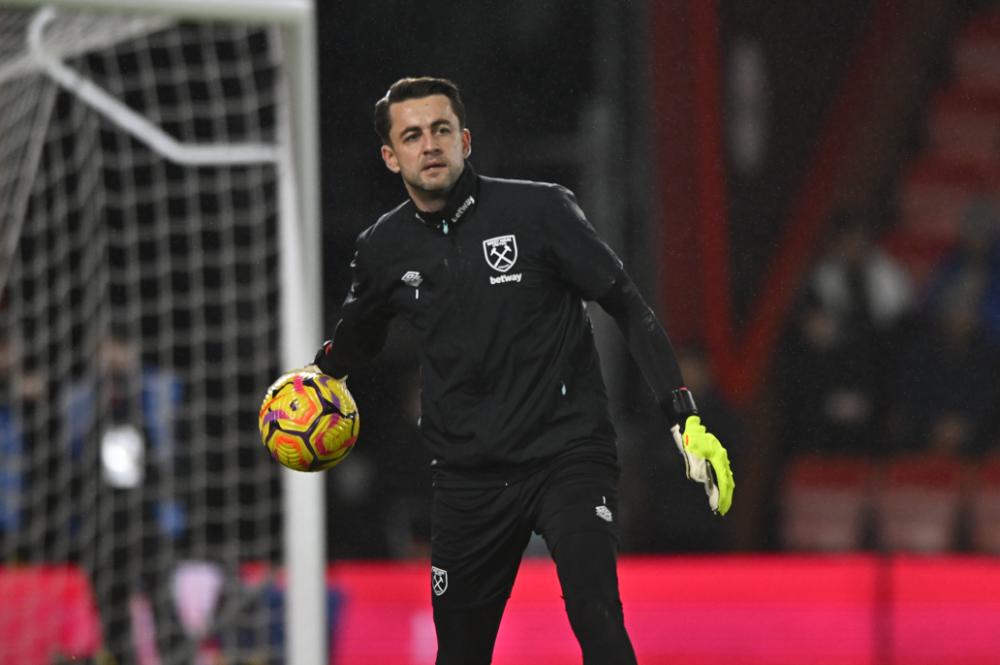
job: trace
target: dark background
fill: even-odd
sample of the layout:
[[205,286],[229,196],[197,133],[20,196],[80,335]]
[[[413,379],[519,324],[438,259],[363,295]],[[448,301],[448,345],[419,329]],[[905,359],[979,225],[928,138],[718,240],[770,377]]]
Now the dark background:
[[[393,81],[405,76],[435,75],[451,78],[461,87],[473,138],[473,161],[481,173],[559,182],[575,190],[592,221],[621,256],[654,309],[659,299],[659,259],[652,249],[671,234],[669,213],[655,210],[657,150],[671,150],[669,145],[651,145],[658,127],[648,82],[659,67],[680,65],[654,60],[648,23],[651,7],[643,3],[566,0],[514,0],[468,3],[402,0],[374,3],[318,3],[326,323],[330,331],[348,284],[354,236],[406,196],[398,177],[384,169],[372,123],[372,108]],[[760,48],[768,67],[766,83],[768,142],[764,160],[754,173],[728,172],[734,296],[741,313],[770,254],[784,214],[815,143],[815,137],[872,2],[864,0],[828,2],[749,0],[720,4],[721,63],[736,40],[749,40]],[[329,475],[331,556],[406,555],[399,542],[399,518],[402,508],[419,536],[426,533],[427,457],[419,444],[406,403],[415,383],[415,362],[404,327],[398,327],[378,362],[352,375],[352,386],[366,414],[364,440],[349,464]],[[701,489],[681,482],[683,470],[672,452],[641,377],[613,332],[605,330],[602,349],[627,469],[623,481],[634,528],[624,546],[632,550],[725,548],[724,528],[705,519]],[[721,400],[716,428],[737,418]],[[684,3],[677,3],[676,20],[686,22]],[[608,196],[626,203],[616,206],[601,205]],[[741,441],[727,442],[738,458]]]
[[[693,31],[690,2],[615,2],[600,0],[513,0],[470,3],[392,0],[378,3],[318,2],[326,328],[331,332],[347,287],[354,236],[406,196],[399,179],[383,167],[371,119],[374,103],[398,77],[428,75],[449,77],[461,86],[473,139],[472,161],[483,174],[560,182],[575,191],[592,222],[621,257],[669,332],[682,322],[670,320],[662,305],[678,286],[665,281],[662,246],[678,252],[676,219],[659,205],[659,192],[667,183],[659,169],[664,154],[689,148],[662,139],[683,133],[658,106],[651,87],[663,68],[687,68],[690,62],[660,60],[653,14],[674,22],[692,43],[712,38]],[[769,298],[758,282],[768,266],[847,71],[876,9],[894,5],[902,22],[909,6],[872,0],[743,0],[718,3],[719,55],[727,226],[730,235],[731,291],[737,328],[746,321],[751,304]],[[351,463],[329,475],[332,556],[400,555],[383,525],[399,514],[396,494],[410,495],[414,529],[425,529],[419,508],[426,499],[426,458],[411,427],[415,363],[405,329],[396,329],[378,362],[352,375],[352,385],[369,427]],[[643,381],[616,334],[598,312],[595,323],[625,463],[626,508],[632,516],[624,547],[634,551],[773,547],[769,510],[742,520],[740,536],[732,522],[704,524],[702,490],[685,483]],[[758,83],[764,148],[753,168],[737,167],[728,131],[736,115],[731,75],[737,50],[749,44],[763,62],[763,77]],[[753,461],[763,430],[753,405],[736,404],[715,394],[709,378],[707,401],[736,463]],[[884,213],[880,225],[891,224],[891,188],[897,171],[878,172],[870,189],[879,195],[858,205]],[[767,505],[776,477],[751,465],[741,501]],[[899,76],[933,80],[943,72],[944,51]],[[985,2],[950,2],[939,32],[947,34],[965,13]],[[917,136],[920,111],[900,116],[903,134]],[[776,392],[765,384],[752,402],[767,402]],[[919,146],[913,137],[895,157],[897,162]],[[700,340],[684,340],[686,349],[697,355]]]

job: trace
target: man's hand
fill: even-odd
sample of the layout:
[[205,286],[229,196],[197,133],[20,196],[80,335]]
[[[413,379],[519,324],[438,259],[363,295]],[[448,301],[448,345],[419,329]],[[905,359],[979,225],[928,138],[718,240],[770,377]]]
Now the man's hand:
[[683,432],[678,424],[671,428],[676,445],[685,462],[686,474],[689,479],[704,484],[711,509],[719,515],[725,515],[730,508],[735,484],[726,450],[715,436],[708,432],[697,415],[689,415],[684,423]]
[[315,368],[316,371],[333,377],[339,380],[346,380],[346,369],[338,367],[333,361],[332,351],[333,349],[333,342],[327,339],[317,351],[312,364],[307,368]]

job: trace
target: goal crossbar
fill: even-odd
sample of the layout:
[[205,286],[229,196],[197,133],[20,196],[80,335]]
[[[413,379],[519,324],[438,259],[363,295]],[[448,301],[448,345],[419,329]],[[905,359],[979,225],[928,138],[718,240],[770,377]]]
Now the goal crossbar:
[[279,151],[274,145],[254,144],[187,144],[179,142],[158,126],[117,99],[102,88],[64,64],[61,60],[45,52],[42,36],[45,25],[56,17],[56,12],[49,6],[37,13],[30,24],[27,39],[29,52],[42,70],[51,78],[107,118],[127,131],[138,140],[146,144],[156,152],[177,163],[193,165],[241,164],[267,162],[278,162]]
[[4,5],[31,8],[43,5],[67,10],[88,11],[108,11],[118,13],[149,14],[164,14],[183,19],[200,20],[223,20],[277,24],[303,24],[312,20],[313,12],[313,0],[78,0],[4,0]]

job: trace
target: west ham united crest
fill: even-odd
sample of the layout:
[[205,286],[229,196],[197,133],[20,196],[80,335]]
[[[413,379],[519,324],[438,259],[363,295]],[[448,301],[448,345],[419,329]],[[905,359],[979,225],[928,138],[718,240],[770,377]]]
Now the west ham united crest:
[[433,566],[432,567],[432,588],[433,592],[436,596],[440,596],[444,594],[448,587],[448,573],[446,570]]
[[487,239],[483,241],[483,247],[486,261],[490,267],[499,272],[505,273],[513,267],[518,257],[518,250],[515,235],[505,235]]

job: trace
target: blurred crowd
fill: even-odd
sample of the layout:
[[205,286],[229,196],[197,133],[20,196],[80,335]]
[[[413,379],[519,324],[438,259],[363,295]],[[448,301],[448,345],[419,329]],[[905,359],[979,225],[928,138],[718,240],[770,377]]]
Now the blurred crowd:
[[864,222],[844,216],[836,220],[826,252],[812,273],[791,327],[781,370],[782,403],[788,413],[784,438],[791,452],[802,446],[821,451],[878,455],[932,450],[972,459],[1000,450],[1000,422],[995,407],[1000,401],[996,376],[1000,355],[1000,238],[995,207],[985,199],[973,202],[962,220],[958,243],[937,265],[923,283],[916,283],[904,266],[877,245]]
[[995,203],[985,197],[971,200],[961,217],[956,241],[921,278],[880,246],[863,220],[844,215],[835,220],[827,249],[808,280],[778,361],[781,421],[779,458],[784,462],[770,499],[775,505],[774,537],[778,546],[806,549],[851,549],[860,547],[925,551],[998,551],[1000,527],[995,469],[1000,459],[1000,309],[1000,224]]

